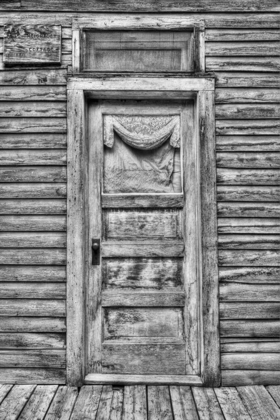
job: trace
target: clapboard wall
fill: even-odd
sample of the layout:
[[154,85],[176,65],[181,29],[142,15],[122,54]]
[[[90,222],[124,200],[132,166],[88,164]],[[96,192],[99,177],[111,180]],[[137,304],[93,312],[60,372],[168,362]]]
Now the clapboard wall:
[[[67,72],[71,71],[71,18],[97,16],[85,11],[125,12],[175,12],[205,20],[206,28],[206,71],[216,77],[216,123],[219,250],[221,357],[222,385],[280,383],[280,190],[280,158],[279,25],[276,2],[234,0],[230,2],[199,0],[192,2],[176,2],[176,10],[171,2],[135,2],[134,8],[129,10],[123,1],[103,3],[88,1],[79,6],[80,13],[68,11],[76,6],[72,3],[64,9],[63,2],[9,1],[1,3],[0,28],[0,166],[1,189],[0,211],[0,382],[65,383],[66,313],[65,309],[66,275],[66,118],[66,92]],[[11,20],[35,23],[62,24],[62,65],[58,67],[24,68],[5,68],[2,59],[3,25]],[[108,14],[108,20],[115,16]]]

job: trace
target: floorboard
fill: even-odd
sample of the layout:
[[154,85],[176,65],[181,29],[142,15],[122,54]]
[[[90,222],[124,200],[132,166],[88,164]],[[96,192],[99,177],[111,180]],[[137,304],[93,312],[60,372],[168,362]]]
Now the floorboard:
[[154,420],[280,420],[280,386],[247,386],[239,387],[207,388],[184,386],[144,386],[86,385],[81,388],[53,385],[16,385],[0,384],[0,420]]

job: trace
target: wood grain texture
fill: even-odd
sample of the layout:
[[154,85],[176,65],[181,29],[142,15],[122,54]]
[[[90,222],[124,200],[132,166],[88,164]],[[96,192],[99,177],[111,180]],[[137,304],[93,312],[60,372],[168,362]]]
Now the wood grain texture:
[[280,409],[280,404],[279,391],[279,387],[275,386],[269,386],[267,387],[266,388],[266,389],[273,398],[274,400],[277,404]]
[[2,182],[37,182],[66,182],[66,168],[59,166],[50,166],[34,167],[30,166],[18,167],[11,166],[3,167],[3,165],[0,169],[0,176]]
[[60,386],[57,391],[53,400],[52,401],[47,413],[45,420],[58,420],[56,419],[65,420],[69,420],[75,403],[78,395],[78,389],[73,387],[64,386]]
[[263,89],[245,88],[217,88],[215,94],[215,100],[217,104],[248,103],[274,103],[272,102],[278,103],[280,98],[280,89],[267,89],[261,88]]
[[224,415],[226,419],[233,420],[252,420],[247,410],[244,406],[236,389],[234,388],[229,388],[223,387],[225,388],[216,388],[215,391],[216,396],[221,407]]
[[241,340],[244,340],[244,337],[261,338],[268,340],[274,337],[279,339],[279,333],[280,320],[266,320],[268,319],[252,320],[253,319],[245,320],[239,319],[237,320],[223,320],[220,322],[221,332],[221,337],[241,337]]
[[[32,183],[20,183],[2,183],[0,186],[0,193],[2,198],[13,199],[38,199],[59,198],[66,197],[66,183]],[[47,230],[43,226],[42,227],[43,230]]]
[[238,104],[234,105],[217,105],[215,110],[215,114],[217,119],[253,119],[276,118],[280,118],[280,105],[276,104],[266,104],[268,105],[260,104],[262,105],[256,104],[251,104],[241,105]]
[[[243,186],[219,185],[217,188],[217,197],[218,201],[238,202],[273,202],[277,203],[280,198],[280,188],[276,186],[251,186],[253,185]],[[256,220],[256,229],[258,223]],[[263,223],[265,224],[265,220]],[[242,223],[242,221],[239,222]],[[253,223],[253,221],[250,222]]]
[[0,249],[0,264],[23,265],[66,265],[66,250],[60,248],[58,249],[4,249]]
[[167,386],[161,385],[163,386],[148,386],[147,391],[148,416],[151,420],[155,420],[159,418],[166,420],[172,420],[172,410],[170,401],[169,396],[169,390]]
[[71,418],[71,420],[82,420],[86,417],[91,417],[95,418],[97,412],[100,399],[102,391],[102,385],[91,385],[82,387],[77,399]]
[[221,302],[220,307],[220,319],[237,319],[241,320],[250,319],[279,319],[280,303],[271,302],[267,303],[257,302]]
[[249,152],[253,150],[256,152],[261,151],[267,152],[272,151],[280,151],[280,141],[279,136],[216,136],[216,147],[217,151],[234,151],[247,151]]
[[224,203],[218,203],[218,216],[223,217],[255,217],[259,218],[262,217],[266,218],[271,217],[279,217],[280,213],[280,205],[277,203],[269,203],[265,202],[257,203],[236,203],[226,202]]
[[[236,218],[226,218],[222,219],[218,219],[218,232],[222,234],[280,234],[280,220],[275,218],[268,219],[256,218],[244,218],[240,219]],[[248,238],[248,242],[250,242],[250,238]]]
[[[216,87],[237,87],[235,88],[242,87],[262,88],[271,87],[278,87],[278,76],[270,73],[260,73],[254,72],[254,77],[252,77],[252,74],[247,72],[226,72],[226,68],[224,72],[220,72],[216,73]],[[236,32],[242,32],[240,29]],[[248,32],[250,33],[254,30],[250,30]]]
[[216,134],[219,135],[275,135],[280,134],[280,125],[278,120],[217,120],[216,125]]
[[37,385],[33,393],[24,408],[19,417],[20,420],[28,420],[36,415],[36,420],[44,420],[45,416],[51,402],[57,390],[58,385]]
[[128,386],[124,388],[123,401],[123,420],[147,420],[147,400],[146,387],[142,385],[137,385],[135,386]]
[[234,168],[267,168],[265,169],[274,168],[280,168],[280,153],[274,152],[275,153],[265,152],[260,153],[250,152],[233,152],[229,153],[225,152],[218,152],[216,161],[217,167]]
[[280,175],[280,169],[239,169],[217,168],[217,182],[221,184],[234,185],[247,185],[279,185]]
[[65,354],[65,350],[26,350],[14,350],[8,349],[6,350],[0,350],[0,354],[1,358],[0,365],[1,368],[6,367],[32,367],[36,368],[40,367],[49,368],[65,368],[66,364]]
[[224,420],[224,417],[214,391],[214,389],[209,388],[205,388],[193,387],[192,389],[198,413],[201,420],[207,419],[209,413],[211,413],[211,417],[216,420]]
[[223,338],[221,345],[221,353],[255,353],[259,354],[263,353],[263,356],[265,359],[266,353],[280,353],[280,343],[279,339],[275,339],[271,338],[269,340],[262,338],[263,339],[253,338],[246,339],[242,338]]
[[10,70],[0,71],[0,85],[7,85],[11,86],[16,85],[25,85],[29,86],[36,85],[34,86],[53,85],[66,85],[66,78],[67,74],[66,70],[54,69],[48,70],[42,69],[22,70],[18,70],[8,69]]
[[10,86],[1,88],[1,101],[36,101],[66,101],[66,87],[62,86],[29,86]]
[[221,354],[221,364],[222,370],[243,370],[241,369],[248,370],[271,370],[280,371],[280,361],[279,354],[271,353],[260,354],[250,353],[249,354],[248,349],[246,353],[238,354]]
[[230,370],[222,370],[222,386],[230,386],[228,387],[239,385],[237,386],[256,385],[274,385],[272,384],[278,385],[280,381],[280,375],[279,371],[269,371],[247,370],[238,370],[234,371]]
[[[59,8],[66,11],[115,12],[194,12],[239,12],[258,12],[262,11],[267,12],[274,12],[279,10],[278,3],[274,0],[269,0],[266,7],[259,0],[255,1],[249,0],[244,8],[242,0],[235,0],[229,5],[225,0],[219,0],[215,6],[210,7],[207,0],[191,1],[186,4],[183,0],[175,4],[169,1],[159,1],[155,6],[153,2],[143,2],[139,1],[131,5],[129,1],[124,0],[114,3],[106,5],[101,4],[97,1],[85,1],[81,6],[70,0],[69,0]],[[41,7],[33,0],[21,0],[21,6],[22,10],[57,10],[57,2],[53,0],[49,2],[45,0],[42,1]]]
[[66,234],[62,232],[55,233],[51,232],[37,233],[39,232],[0,232],[1,248],[47,248],[66,248]]
[[26,215],[27,214],[37,214],[41,215],[43,214],[47,215],[54,214],[66,214],[66,200],[62,199],[55,199],[51,200],[45,199],[35,199],[37,200],[27,199],[20,200],[14,199],[9,200],[7,199],[2,199],[0,202],[0,214]]
[[66,329],[66,320],[62,317],[58,318],[48,317],[38,317],[37,314],[33,316],[21,317],[16,315],[10,317],[2,316],[1,319],[0,331],[4,333],[5,332],[13,333],[32,332],[47,333],[45,332],[56,333],[65,333]]
[[[35,385],[15,385],[11,391],[0,406],[0,415],[3,419],[7,418],[7,412],[11,419],[12,418],[16,419],[19,415],[28,400],[35,388]],[[4,380],[1,381],[4,382]]]
[[[66,216],[0,216],[0,231],[19,231],[23,232],[24,231],[28,232],[35,231],[44,231],[48,232],[55,231],[59,231],[61,232],[66,231]],[[1,192],[1,186],[0,189]],[[0,270],[1,273],[1,267]]]
[[66,117],[66,104],[62,102],[32,102],[0,102],[0,118],[7,117],[36,117],[40,118],[45,117]]
[[219,267],[219,279],[221,282],[252,283],[262,283],[266,284],[273,283],[279,283],[280,268],[276,267]]
[[262,302],[280,302],[280,284],[276,285],[260,285],[254,284],[250,285],[246,284],[228,283],[221,283],[220,286],[220,301],[236,301],[243,302],[241,301]]
[[[19,384],[23,383],[27,385],[28,384],[48,384],[46,385],[55,384],[53,385],[65,384],[65,369],[28,368],[21,368],[0,368],[0,374],[2,383],[10,383]],[[15,400],[17,403],[17,399],[14,395]]]
[[194,399],[190,387],[186,386],[170,386],[170,394],[172,406],[173,413],[176,420],[182,420],[186,419],[193,420],[198,420],[198,416]]
[[0,333],[0,345],[1,349],[9,349],[13,348],[18,350],[23,349],[29,348],[36,349],[66,349],[66,339],[65,334],[61,333],[23,333],[13,332],[9,333]]
[[275,30],[265,29],[267,30],[251,29],[252,30],[244,29],[206,29],[205,34],[205,39],[207,42],[211,41],[220,42],[243,41],[255,41],[253,42],[259,41],[263,42],[264,41],[275,41],[280,40],[279,31]]
[[251,58],[243,57],[217,57],[208,56],[206,59],[206,71],[210,72],[229,71],[236,71],[240,72],[244,71],[251,72],[260,72],[269,73],[267,72],[275,73],[279,72],[280,66],[280,61],[278,57],[249,57]]
[[0,119],[0,133],[42,133],[46,132],[57,133],[66,133],[66,118],[44,118],[46,117],[38,118],[31,117],[25,118],[15,118],[5,117]]
[[6,133],[8,134],[0,134],[0,149],[49,149],[66,148],[66,134],[57,134],[47,133],[39,134],[41,133],[31,134],[33,133],[25,134],[19,134],[17,133],[13,134]]
[[22,150],[18,151],[8,150],[2,150],[0,153],[0,164],[4,166],[23,165],[52,165],[66,165],[66,150]]
[[280,266],[280,253],[279,249],[277,250],[219,250],[219,264],[223,266],[225,265],[230,266],[234,265],[239,266],[244,266],[242,265],[249,266]]
[[263,40],[256,42],[250,39],[250,42],[242,41],[238,40],[238,42],[233,41],[225,42],[221,42],[217,41],[213,42],[209,41],[206,44],[206,56],[220,56],[224,57],[229,56],[245,56],[247,57],[252,56],[263,57],[267,56],[271,57],[274,56],[278,56],[280,51],[279,48],[279,44],[277,41],[263,42]]
[[17,316],[26,316],[61,317],[65,317],[65,301],[61,300],[45,300],[41,299],[37,300],[33,299],[32,300],[22,299],[0,299],[0,316],[6,316],[10,317]]
[[0,282],[0,291],[2,299],[18,299],[16,298],[25,299],[41,299],[39,298],[48,299],[65,299],[66,295],[66,289],[65,284],[55,283],[46,284],[42,283],[26,283],[28,282],[20,283],[17,282],[9,283]]
[[12,385],[8,385],[9,384],[5,385],[0,385],[0,403],[2,403],[2,402],[12,387]]
[[280,240],[280,235],[268,235],[270,234],[262,235],[253,235],[231,234],[224,234],[220,235],[218,243],[220,249],[248,249],[252,250],[273,249],[279,250]]
[[243,403],[247,409],[251,414],[252,419],[255,420],[261,418],[275,420],[280,417],[280,410],[279,408],[271,396],[266,390],[263,386],[259,386],[253,387],[246,386],[242,387],[238,387],[237,389]]
[[66,268],[62,266],[24,266],[0,265],[0,275],[1,281],[14,282],[66,282]]

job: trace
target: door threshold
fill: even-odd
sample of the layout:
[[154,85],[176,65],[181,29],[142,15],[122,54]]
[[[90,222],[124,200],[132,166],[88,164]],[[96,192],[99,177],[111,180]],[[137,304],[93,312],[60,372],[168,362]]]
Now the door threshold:
[[84,382],[86,384],[122,384],[127,385],[146,384],[161,385],[159,384],[180,385],[189,385],[202,386],[202,380],[200,376],[194,375],[136,375],[114,374],[104,374],[94,373],[86,375]]

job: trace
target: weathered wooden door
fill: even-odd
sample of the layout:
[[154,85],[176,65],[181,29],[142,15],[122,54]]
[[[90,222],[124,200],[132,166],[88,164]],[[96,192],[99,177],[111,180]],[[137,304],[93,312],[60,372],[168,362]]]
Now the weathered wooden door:
[[195,139],[194,104],[192,100],[157,99],[104,99],[91,102],[88,109],[89,181],[89,242],[92,247],[89,257],[89,271],[87,293],[86,362],[88,378],[110,381],[117,374],[121,381],[133,382],[133,378],[145,382],[190,382],[200,373],[199,344],[199,260],[200,256],[199,227],[199,190],[197,146]]

